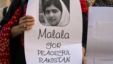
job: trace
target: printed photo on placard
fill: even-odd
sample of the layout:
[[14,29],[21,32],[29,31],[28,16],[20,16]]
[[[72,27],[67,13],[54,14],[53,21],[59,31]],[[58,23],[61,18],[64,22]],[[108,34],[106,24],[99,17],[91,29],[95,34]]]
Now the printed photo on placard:
[[39,0],[39,20],[42,25],[47,26],[58,26],[63,27],[68,25],[70,21],[69,18],[70,20],[70,0]]

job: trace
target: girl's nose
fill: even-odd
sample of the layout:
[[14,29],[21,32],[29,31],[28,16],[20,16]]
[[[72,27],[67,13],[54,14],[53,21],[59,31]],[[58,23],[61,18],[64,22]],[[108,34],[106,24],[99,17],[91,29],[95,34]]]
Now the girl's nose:
[[50,17],[52,17],[54,16],[53,12],[50,12],[49,16],[50,14]]

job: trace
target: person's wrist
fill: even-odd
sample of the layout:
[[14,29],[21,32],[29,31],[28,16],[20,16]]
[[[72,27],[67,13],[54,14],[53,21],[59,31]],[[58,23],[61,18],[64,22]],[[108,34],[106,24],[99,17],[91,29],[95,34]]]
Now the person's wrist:
[[16,25],[18,26],[13,26],[11,30],[11,32],[12,38],[13,38],[24,32],[25,31],[23,31],[20,29],[20,25]]

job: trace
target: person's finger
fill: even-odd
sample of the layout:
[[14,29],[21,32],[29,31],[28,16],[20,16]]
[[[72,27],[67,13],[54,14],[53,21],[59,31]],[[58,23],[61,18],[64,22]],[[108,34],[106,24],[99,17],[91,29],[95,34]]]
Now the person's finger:
[[33,18],[33,16],[27,15],[20,18],[21,19],[25,20],[23,19],[29,19]]
[[20,19],[19,24],[27,22],[34,22],[34,19],[24,19],[26,20],[21,20]]
[[30,16],[29,17],[25,16],[21,18],[20,17],[19,24],[26,22],[33,21],[34,21],[34,18]]
[[27,25],[25,24],[21,24],[19,27],[20,31],[23,32],[24,32],[27,27]]
[[34,22],[28,22],[20,24],[20,29],[25,30],[30,27],[34,25]]
[[20,28],[22,32],[23,31],[31,29],[34,23],[33,22],[30,22],[26,23],[20,24]]
[[34,22],[26,22],[25,24],[28,26],[30,26],[34,25]]
[[32,29],[32,26],[29,26],[25,28],[25,30],[29,30]]

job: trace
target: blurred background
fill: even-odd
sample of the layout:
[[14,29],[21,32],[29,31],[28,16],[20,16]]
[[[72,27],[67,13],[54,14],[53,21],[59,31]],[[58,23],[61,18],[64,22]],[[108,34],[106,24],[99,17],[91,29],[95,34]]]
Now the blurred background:
[[[3,8],[9,5],[10,1],[11,0],[0,0],[0,21],[2,17]],[[87,2],[89,6],[93,5],[93,4],[95,0],[87,0]],[[41,0],[39,6],[40,4],[40,13],[42,13],[41,6],[41,1],[44,1],[42,0]],[[69,2],[69,0],[63,0],[65,4]],[[69,5],[65,5],[68,7],[69,7]],[[39,19],[43,21],[41,22],[45,22],[41,19]],[[46,1],[47,0],[45,0],[45,1]],[[40,17],[41,17],[41,16],[40,15]]]
[[3,6],[4,8],[5,2],[4,1],[6,0],[0,0],[0,21],[2,17]]

